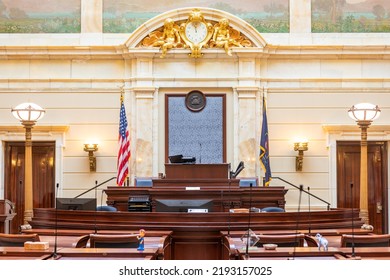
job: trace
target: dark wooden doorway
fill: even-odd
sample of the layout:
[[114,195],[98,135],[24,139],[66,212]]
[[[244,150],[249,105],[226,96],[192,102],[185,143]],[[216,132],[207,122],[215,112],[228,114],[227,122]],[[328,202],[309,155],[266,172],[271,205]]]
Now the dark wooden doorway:
[[[388,223],[387,221],[388,213],[387,171],[387,146],[385,142],[368,142],[368,198],[369,216],[370,224],[374,226],[375,233],[388,233]],[[360,141],[337,141],[337,207],[344,208],[359,208],[360,188]],[[351,189],[354,191],[351,197]],[[353,188],[350,187],[353,183]]]
[[[47,208],[54,207],[55,191],[55,142],[33,142],[32,153],[33,175],[33,208]],[[15,203],[17,215],[12,222],[10,231],[16,234],[19,230],[19,226],[23,224],[24,202],[24,169],[25,151],[24,142],[6,142],[5,145],[5,198]]]

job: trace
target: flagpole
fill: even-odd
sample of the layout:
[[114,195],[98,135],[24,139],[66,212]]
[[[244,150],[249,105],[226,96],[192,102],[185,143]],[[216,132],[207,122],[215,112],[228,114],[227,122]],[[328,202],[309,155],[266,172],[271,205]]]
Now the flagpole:
[[265,90],[263,86],[262,111],[262,116],[263,114],[261,133],[259,158],[260,162],[262,168],[265,173],[263,181],[263,186],[269,186],[269,184],[271,180],[272,174],[271,176],[271,171],[269,157],[269,145],[268,124],[266,111]]
[[119,133],[118,138],[119,148],[117,162],[117,186],[123,186],[127,181],[127,185],[129,185],[128,179],[129,171],[129,161],[131,153],[130,150],[130,144],[128,126],[127,118],[124,103],[124,91],[123,86],[121,86],[120,105]]

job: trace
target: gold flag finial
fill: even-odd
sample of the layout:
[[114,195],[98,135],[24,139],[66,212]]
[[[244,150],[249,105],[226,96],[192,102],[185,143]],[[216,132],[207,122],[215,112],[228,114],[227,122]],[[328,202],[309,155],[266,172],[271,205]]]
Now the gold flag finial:
[[120,89],[120,99],[121,105],[123,103],[124,99],[124,85],[123,85],[119,87]]

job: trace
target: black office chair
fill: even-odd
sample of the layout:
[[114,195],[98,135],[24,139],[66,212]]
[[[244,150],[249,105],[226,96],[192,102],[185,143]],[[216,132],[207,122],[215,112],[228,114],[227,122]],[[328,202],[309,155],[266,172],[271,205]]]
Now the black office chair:
[[84,235],[82,236],[78,239],[76,243],[75,248],[86,248],[90,237],[89,235]]
[[24,243],[28,241],[36,242],[40,241],[39,235],[37,234],[4,234],[0,233],[0,247],[24,247]]
[[265,244],[276,244],[280,247],[303,247],[304,245],[304,234],[289,234],[273,235],[262,234],[258,235],[259,240],[256,244],[257,247],[261,247]]
[[341,247],[352,247],[352,243],[354,243],[354,247],[389,247],[390,245],[390,234],[368,235],[355,235],[343,234],[341,237]]
[[306,245],[309,247],[318,247],[318,243],[316,239],[312,236],[308,235],[305,235],[304,238],[306,242]]
[[113,235],[106,234],[108,235],[102,234],[90,234],[90,247],[93,248],[138,248],[139,242],[136,234],[111,234]]

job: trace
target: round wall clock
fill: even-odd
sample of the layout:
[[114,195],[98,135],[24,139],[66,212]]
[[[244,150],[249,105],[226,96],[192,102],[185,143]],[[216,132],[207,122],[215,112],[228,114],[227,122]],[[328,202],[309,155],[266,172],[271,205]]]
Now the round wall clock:
[[207,25],[203,22],[189,22],[185,27],[185,34],[188,40],[194,44],[196,44],[196,45],[200,43],[206,39],[208,34],[208,30]]
[[190,14],[186,22],[182,23],[180,26],[179,32],[180,36],[188,47],[191,49],[190,57],[197,58],[202,56],[201,50],[206,43],[211,39],[213,32],[213,27],[211,23],[207,22],[199,9],[194,9]]
[[206,105],[206,98],[204,94],[201,91],[197,90],[193,90],[186,95],[185,102],[187,108],[192,111],[198,112],[202,110],[203,110]]

